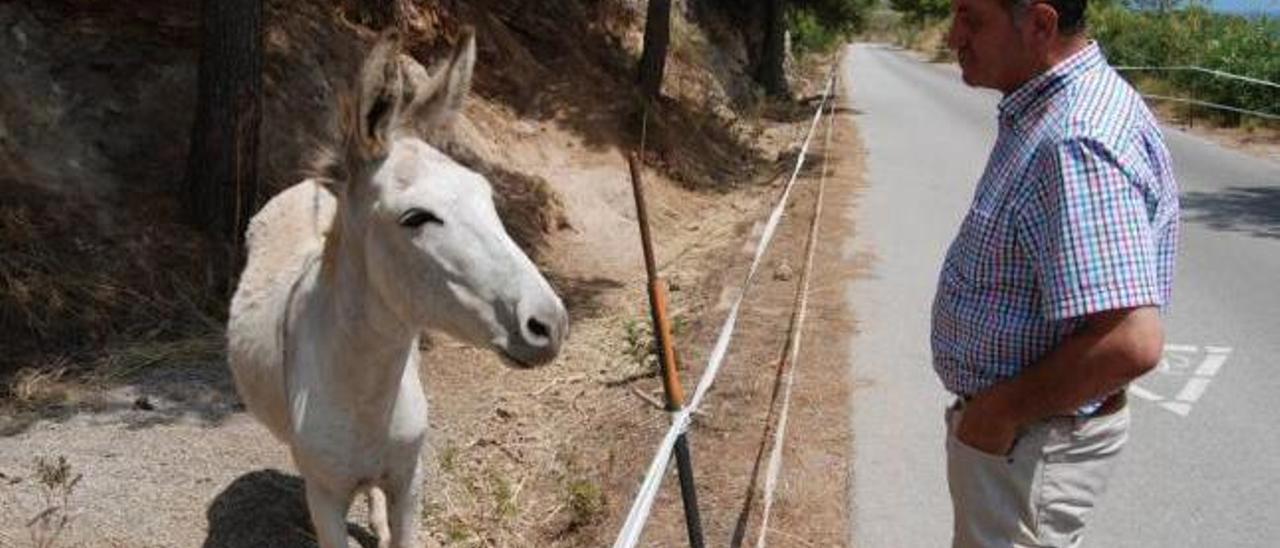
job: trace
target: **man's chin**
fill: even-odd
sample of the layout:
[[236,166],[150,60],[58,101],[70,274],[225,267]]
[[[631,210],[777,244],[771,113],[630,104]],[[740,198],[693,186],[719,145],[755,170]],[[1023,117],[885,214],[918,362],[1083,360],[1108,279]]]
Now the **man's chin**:
[[992,86],[988,83],[984,81],[978,76],[972,72],[962,69],[962,81],[968,86],[976,88],[991,88]]

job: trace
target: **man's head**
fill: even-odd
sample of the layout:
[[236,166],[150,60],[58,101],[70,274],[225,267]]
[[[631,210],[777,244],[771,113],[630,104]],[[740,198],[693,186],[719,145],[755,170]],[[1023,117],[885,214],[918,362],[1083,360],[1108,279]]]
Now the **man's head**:
[[1084,42],[1086,0],[952,0],[953,21],[947,44],[957,52],[964,80],[969,85],[996,89],[1008,94],[1034,76],[1046,70],[1078,49]]

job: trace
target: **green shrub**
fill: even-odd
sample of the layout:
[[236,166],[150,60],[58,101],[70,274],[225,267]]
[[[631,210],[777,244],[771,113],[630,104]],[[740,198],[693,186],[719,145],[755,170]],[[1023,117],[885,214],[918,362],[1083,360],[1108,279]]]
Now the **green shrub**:
[[862,31],[866,27],[868,16],[879,0],[793,0],[788,2],[787,19],[794,49],[803,52],[825,51],[838,44],[853,33]]
[[[1262,18],[1254,20],[1239,16],[1213,13],[1198,5],[1172,11],[1133,10],[1115,2],[1100,2],[1090,7],[1091,34],[1099,41],[1112,65],[1135,65],[1165,67],[1193,65],[1273,82],[1280,82],[1280,20]],[[1148,74],[1170,82],[1180,95],[1241,108],[1280,115],[1280,89],[1192,71],[1160,71]]]
[[807,9],[795,9],[789,15],[789,25],[792,35],[793,48],[800,52],[807,52],[826,51],[841,37],[838,33],[826,27],[813,12]]
[[950,14],[951,8],[950,0],[890,0],[889,4],[895,10],[904,14],[904,18],[910,23],[919,25],[928,21],[944,18]]

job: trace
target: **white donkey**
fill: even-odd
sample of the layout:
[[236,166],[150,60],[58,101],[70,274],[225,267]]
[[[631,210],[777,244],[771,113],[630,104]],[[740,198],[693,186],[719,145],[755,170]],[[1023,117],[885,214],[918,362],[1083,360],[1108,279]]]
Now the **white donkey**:
[[506,233],[495,210],[489,183],[427,143],[456,117],[469,86],[475,57],[474,38],[469,31],[460,48],[430,72],[399,51],[395,36],[382,38],[363,64],[354,101],[342,106],[342,139],[323,168],[328,175],[309,179],[278,194],[252,219],[247,236],[248,260],[232,302],[228,330],[230,364],[239,393],[250,411],[287,445],[305,480],[307,504],[322,548],[346,547],[346,515],[353,497],[368,493],[373,526],[382,547],[416,545],[422,474],[419,463],[427,425],[427,404],[419,378],[418,334],[424,329],[439,329],[467,342],[492,348],[519,366],[534,366],[554,359],[566,335],[569,323],[563,304],[540,273]]

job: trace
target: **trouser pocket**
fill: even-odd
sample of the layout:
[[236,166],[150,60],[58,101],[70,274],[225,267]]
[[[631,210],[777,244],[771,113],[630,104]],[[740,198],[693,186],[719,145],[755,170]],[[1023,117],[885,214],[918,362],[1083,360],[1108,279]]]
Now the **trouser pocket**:
[[1046,445],[1043,469],[1036,506],[1037,510],[1038,536],[1049,546],[1076,546],[1081,541],[1086,519],[1104,493],[1117,463],[1117,458],[1127,439],[1129,412],[1127,408],[1110,415],[1075,421],[1072,426],[1054,429]]
[[981,451],[959,441],[954,434],[962,411],[954,407],[946,412],[947,433],[946,446],[948,483],[952,500],[954,517],[953,546],[967,548],[986,547],[1035,546],[1035,509],[1032,503],[1037,480],[1037,469],[1040,464],[1039,454],[1041,437],[1037,431],[1029,431],[1020,438],[1009,455],[995,455]]

